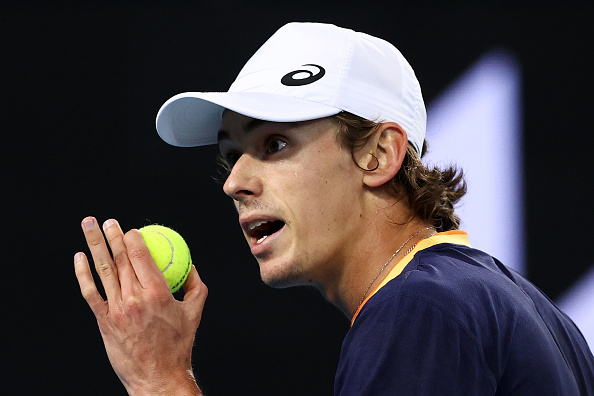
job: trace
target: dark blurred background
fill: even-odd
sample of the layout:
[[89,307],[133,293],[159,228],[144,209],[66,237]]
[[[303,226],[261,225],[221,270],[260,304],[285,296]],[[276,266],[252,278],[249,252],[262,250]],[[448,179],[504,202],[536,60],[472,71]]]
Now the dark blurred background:
[[247,59],[277,28],[290,21],[326,21],[388,39],[402,51],[416,70],[427,102],[439,94],[474,61],[492,48],[505,48],[518,59],[522,72],[527,277],[554,299],[566,292],[594,263],[591,246],[594,212],[590,202],[593,171],[591,134],[594,15],[588,2],[522,2],[502,1],[406,2],[371,0],[359,2],[283,1],[173,1],[163,2],[3,2],[0,6],[2,73],[2,245],[4,254],[3,321],[3,394],[117,395],[126,393],[109,365],[92,313],[81,297],[71,263],[75,252],[87,249],[79,225],[84,216],[93,215],[101,222],[114,216],[126,230],[154,222],[170,225],[184,235],[192,248],[194,260],[210,292],[194,351],[195,370],[207,395],[331,395],[333,376],[348,321],[312,289],[273,290],[261,284],[256,263],[246,247],[231,203],[213,177],[217,175],[214,147],[183,149],[171,147],[159,140],[154,127],[155,113],[167,98],[182,91],[225,91]]

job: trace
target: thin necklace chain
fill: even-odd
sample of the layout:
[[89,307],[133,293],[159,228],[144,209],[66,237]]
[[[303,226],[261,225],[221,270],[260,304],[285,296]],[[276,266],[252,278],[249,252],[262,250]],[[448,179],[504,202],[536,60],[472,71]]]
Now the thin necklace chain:
[[[402,249],[406,244],[416,236],[422,232],[427,230],[434,229],[434,227],[426,227],[416,232],[407,239],[394,253],[382,267],[375,277],[373,279],[366,289],[360,301],[359,306],[362,304],[369,290],[373,284],[384,270],[394,258]],[[419,242],[432,236],[436,234],[435,230],[434,232],[424,237],[418,241],[405,252],[403,257],[405,256],[413,250]]]

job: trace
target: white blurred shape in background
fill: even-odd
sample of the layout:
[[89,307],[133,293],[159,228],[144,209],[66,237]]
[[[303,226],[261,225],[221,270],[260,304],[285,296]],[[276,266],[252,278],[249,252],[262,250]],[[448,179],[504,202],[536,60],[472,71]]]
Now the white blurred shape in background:
[[575,285],[560,298],[558,300],[557,305],[573,320],[584,335],[591,349],[594,349],[594,267],[592,267],[588,273],[584,275],[581,279],[577,281]]
[[519,64],[511,54],[498,50],[487,53],[480,59],[443,93],[428,106],[427,140],[430,150],[424,159],[424,163],[443,167],[454,164],[463,169],[469,190],[458,206],[457,211],[462,220],[461,228],[469,233],[471,246],[489,253],[520,273],[525,273],[523,198],[522,122],[521,115],[521,80]]
[[[425,164],[443,167],[454,164],[463,169],[469,190],[456,209],[462,220],[461,229],[468,231],[471,245],[487,252],[518,272],[525,275],[523,171],[521,86],[521,70],[518,61],[508,52],[498,50],[487,53],[480,59],[428,106],[427,136],[429,151],[423,160]],[[594,267],[557,301],[560,308],[570,316],[581,330],[590,346],[594,346]]]

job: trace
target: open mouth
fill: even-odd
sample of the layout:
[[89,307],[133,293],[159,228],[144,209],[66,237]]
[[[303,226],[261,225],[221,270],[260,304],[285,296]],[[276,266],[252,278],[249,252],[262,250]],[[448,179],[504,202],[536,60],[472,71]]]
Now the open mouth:
[[275,221],[259,221],[249,224],[248,228],[247,233],[250,237],[256,239],[257,243],[261,243],[269,236],[277,232],[284,227],[285,223],[282,221],[279,220]]

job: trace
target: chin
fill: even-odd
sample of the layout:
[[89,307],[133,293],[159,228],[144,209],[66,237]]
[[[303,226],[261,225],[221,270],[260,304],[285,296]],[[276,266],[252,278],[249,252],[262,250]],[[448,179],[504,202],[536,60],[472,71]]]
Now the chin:
[[304,283],[298,281],[292,277],[284,276],[277,276],[279,275],[274,276],[270,274],[266,274],[261,272],[261,278],[263,282],[270,287],[279,289],[302,285]]
[[270,263],[260,263],[260,275],[263,282],[267,285],[274,288],[284,288],[309,284],[302,279],[302,271],[298,270],[298,266],[285,264],[275,266]]

